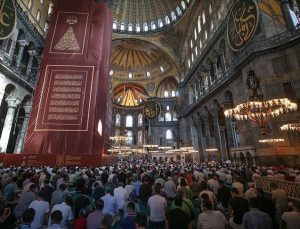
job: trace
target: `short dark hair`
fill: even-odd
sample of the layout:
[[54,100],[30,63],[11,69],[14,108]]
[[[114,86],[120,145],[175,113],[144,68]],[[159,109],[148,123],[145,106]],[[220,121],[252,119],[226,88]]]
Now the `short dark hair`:
[[250,207],[253,208],[258,208],[259,206],[259,202],[257,198],[250,198],[249,201]]
[[174,200],[175,207],[176,206],[181,207],[182,205],[182,203],[183,199],[181,195],[177,195]]
[[71,197],[70,197],[68,194],[65,198],[64,202],[68,204],[70,206],[74,205],[73,204],[73,201]]
[[276,183],[270,183],[271,190],[272,189],[276,189],[278,187]]
[[239,195],[239,191],[236,187],[232,187],[231,192],[237,195]]
[[56,210],[52,212],[51,215],[51,219],[52,223],[59,224],[60,224],[63,218],[62,213],[60,210]]
[[104,205],[104,201],[101,199],[100,199],[96,201],[95,204],[95,208],[101,210],[103,209]]
[[109,227],[107,228],[111,227],[112,223],[113,223],[113,219],[111,215],[110,214],[106,214],[106,216],[105,214],[102,220],[102,225],[105,227]]
[[36,184],[31,184],[29,188],[29,190],[35,190],[37,188]]
[[157,183],[158,184],[155,184],[154,188],[154,192],[158,194],[159,194],[161,189],[161,185]]
[[129,202],[127,205],[127,209],[129,209],[135,211],[135,203],[133,202]]
[[136,217],[135,218],[135,223],[140,227],[146,227],[147,225],[147,216],[141,213],[137,213]]
[[60,190],[64,191],[66,188],[65,184],[60,184],[59,187]]
[[29,224],[33,221],[35,214],[35,210],[33,208],[29,208],[25,210],[22,216],[22,219],[23,223],[29,223]]

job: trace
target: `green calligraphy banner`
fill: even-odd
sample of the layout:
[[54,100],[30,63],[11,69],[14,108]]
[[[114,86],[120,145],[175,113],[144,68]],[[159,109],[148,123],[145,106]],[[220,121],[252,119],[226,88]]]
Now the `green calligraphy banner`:
[[14,2],[14,0],[0,0],[0,40],[6,39],[7,38],[11,35],[16,24],[16,10]]
[[235,2],[235,3],[230,12],[227,25],[227,34],[228,42],[230,46],[233,51],[239,51],[246,47],[253,37],[256,31],[259,19],[259,10],[257,5],[254,0],[239,0]]

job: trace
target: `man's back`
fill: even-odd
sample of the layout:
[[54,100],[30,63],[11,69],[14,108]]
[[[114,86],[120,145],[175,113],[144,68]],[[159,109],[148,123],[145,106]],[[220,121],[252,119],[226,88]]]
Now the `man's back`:
[[30,203],[29,208],[33,208],[35,210],[35,214],[33,222],[31,224],[31,228],[33,229],[37,229],[42,227],[44,223],[45,214],[49,213],[50,211],[50,206],[48,202],[41,200],[36,200]]
[[170,211],[167,215],[168,223],[168,228],[173,229],[184,229],[188,228],[189,220],[188,216],[186,215],[184,211],[179,208],[174,208],[174,209]]
[[156,195],[153,196],[149,198],[148,203],[149,208],[150,206],[150,221],[156,222],[160,222],[165,220],[165,208],[167,205],[166,199],[162,197],[161,196],[156,194]]
[[116,213],[117,207],[117,202],[115,198],[116,197],[114,197],[109,194],[107,194],[101,198],[104,202],[104,207],[102,211],[102,212],[104,215],[107,214],[111,214],[113,217]]
[[87,229],[96,229],[100,228],[101,224],[101,222],[104,216],[100,210],[97,210],[93,212],[88,215],[87,220]]
[[267,229],[272,229],[272,221],[268,214],[265,213],[259,210],[259,209],[254,208],[247,212],[245,213],[243,219],[243,227],[246,229],[254,229],[258,228]]

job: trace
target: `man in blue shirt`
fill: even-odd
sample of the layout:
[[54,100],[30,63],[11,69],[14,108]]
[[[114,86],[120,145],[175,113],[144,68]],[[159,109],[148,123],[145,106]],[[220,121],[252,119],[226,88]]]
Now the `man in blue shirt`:
[[17,181],[17,177],[13,177],[12,180],[12,182],[7,185],[6,186],[4,192],[4,199],[9,202],[12,201],[14,194],[17,190],[17,186],[16,181]]

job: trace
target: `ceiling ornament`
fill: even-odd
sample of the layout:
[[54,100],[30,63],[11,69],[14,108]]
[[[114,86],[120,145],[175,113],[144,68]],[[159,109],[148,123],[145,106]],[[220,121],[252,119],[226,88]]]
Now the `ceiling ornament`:
[[290,123],[282,125],[280,128],[282,131],[291,131],[300,132],[300,122],[296,122],[294,123]]

